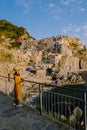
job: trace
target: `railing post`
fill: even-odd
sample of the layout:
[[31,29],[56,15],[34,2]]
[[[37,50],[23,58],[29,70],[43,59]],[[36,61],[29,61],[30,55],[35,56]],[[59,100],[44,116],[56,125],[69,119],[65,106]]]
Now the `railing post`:
[[8,91],[7,82],[6,77],[5,80],[5,94],[8,95],[7,92]]
[[86,105],[86,88],[84,91],[84,130],[87,130],[86,127],[87,129],[86,125],[87,119],[86,117],[87,115],[86,108],[87,110]]
[[8,80],[10,83],[10,73],[8,73]]
[[42,85],[41,87],[39,83],[39,88],[40,100],[40,113],[42,116]]
[[7,91],[7,95],[9,95],[9,91],[10,83],[10,73],[8,73],[8,82]]

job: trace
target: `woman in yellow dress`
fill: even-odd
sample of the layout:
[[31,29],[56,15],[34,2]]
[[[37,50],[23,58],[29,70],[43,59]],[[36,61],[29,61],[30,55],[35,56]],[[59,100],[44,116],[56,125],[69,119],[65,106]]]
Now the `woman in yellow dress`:
[[14,105],[17,106],[22,106],[22,104],[20,103],[22,99],[22,93],[21,84],[23,81],[23,77],[22,79],[18,70],[16,70],[14,74],[14,91],[15,97],[15,101]]

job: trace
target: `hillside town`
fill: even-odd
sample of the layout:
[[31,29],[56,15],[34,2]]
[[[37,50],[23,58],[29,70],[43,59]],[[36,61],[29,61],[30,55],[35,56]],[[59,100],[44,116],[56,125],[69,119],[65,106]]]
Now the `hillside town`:
[[[16,49],[8,49],[9,47],[9,40],[6,39],[6,42],[1,44],[4,44],[0,46],[0,53],[4,54],[6,53],[10,55],[8,55],[8,60],[6,63],[5,61],[1,63],[2,67],[4,63],[4,65],[5,69],[7,65],[11,67],[7,67],[9,73],[11,71],[16,67],[18,67],[29,73],[31,76],[32,78],[34,75],[34,79],[39,77],[39,79],[40,81],[44,79],[51,79],[49,80],[55,79],[58,83],[64,82],[64,79],[68,84],[70,79],[70,83],[72,82],[83,82],[82,78],[79,76],[78,75],[78,79],[76,75],[79,71],[85,71],[87,68],[87,53],[85,53],[85,49],[83,44],[82,44],[80,40],[77,40],[69,36],[67,37],[63,36],[59,36],[43,39],[40,41],[39,41],[32,39],[26,40],[26,34],[24,38],[24,36],[18,39],[16,39],[16,41],[19,45],[20,42],[21,44],[20,48]],[[85,55],[86,55],[85,59],[78,57],[78,52],[75,52],[78,50],[75,50],[74,46],[76,46],[76,49],[81,50],[82,50]],[[75,45],[70,45],[74,42]],[[63,78],[60,82],[61,77],[63,77]],[[68,79],[68,77],[72,77]],[[9,58],[10,57],[11,55],[11,58]],[[8,47],[6,47],[7,45]],[[9,61],[10,60],[12,61]],[[77,78],[77,81],[76,80]],[[48,80],[47,81],[48,83]]]
[[51,84],[53,83],[59,85],[61,85],[73,83],[85,82],[85,79],[81,76],[81,72],[83,72],[87,71],[87,49],[85,45],[80,41],[80,39],[72,37],[73,36],[63,36],[61,35],[53,36],[49,38],[44,38],[40,40],[37,40],[31,36],[30,35],[25,28],[21,27],[18,27],[9,22],[5,20],[1,20],[0,23],[1,23],[0,30],[1,35],[0,36],[0,73],[7,76],[9,72],[12,76],[14,68],[20,68],[22,71],[23,69],[22,74],[24,75],[28,75],[27,77],[29,80],[29,76],[33,78],[33,80],[38,79],[39,79],[39,82],[43,81],[47,83],[51,82]]

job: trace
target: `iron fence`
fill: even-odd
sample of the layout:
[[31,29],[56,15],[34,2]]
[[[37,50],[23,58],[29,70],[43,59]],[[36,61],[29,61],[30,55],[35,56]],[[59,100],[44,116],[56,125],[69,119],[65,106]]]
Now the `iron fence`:
[[[28,104],[33,106],[33,108],[38,109],[36,110],[40,111],[41,115],[45,114],[46,115],[53,119],[62,123],[68,126],[69,126],[70,129],[79,130],[87,130],[87,107],[87,94],[86,96],[87,90],[85,84],[84,84],[82,88],[76,88],[68,87],[64,87],[64,89],[69,91],[69,95],[67,95],[65,91],[65,93],[62,93],[62,91],[57,92],[56,89],[61,87],[55,85],[47,84],[36,82],[31,81],[27,80],[24,80],[24,83],[22,85],[22,89],[28,91],[25,94],[23,90],[24,95],[22,96],[26,97],[24,96],[28,97],[28,101],[27,99]],[[8,77],[2,76],[0,76],[0,80],[1,84],[3,81],[3,85],[2,83],[4,89],[2,90],[8,95],[12,93],[14,87],[14,83],[13,78],[6,76]],[[74,96],[73,97],[72,91],[73,89],[73,93],[76,92],[82,95],[80,97]],[[12,87],[12,91],[8,91],[11,89],[8,87]]]

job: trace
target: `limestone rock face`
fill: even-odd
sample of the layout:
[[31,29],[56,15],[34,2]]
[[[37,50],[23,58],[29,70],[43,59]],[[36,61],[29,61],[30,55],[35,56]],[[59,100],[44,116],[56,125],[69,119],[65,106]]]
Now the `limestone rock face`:
[[81,66],[79,66],[83,69],[87,69],[87,60],[81,60]]
[[70,56],[72,57],[67,57],[66,61],[65,59],[64,70],[69,71],[74,71],[79,69],[79,59],[80,58],[76,57]]

